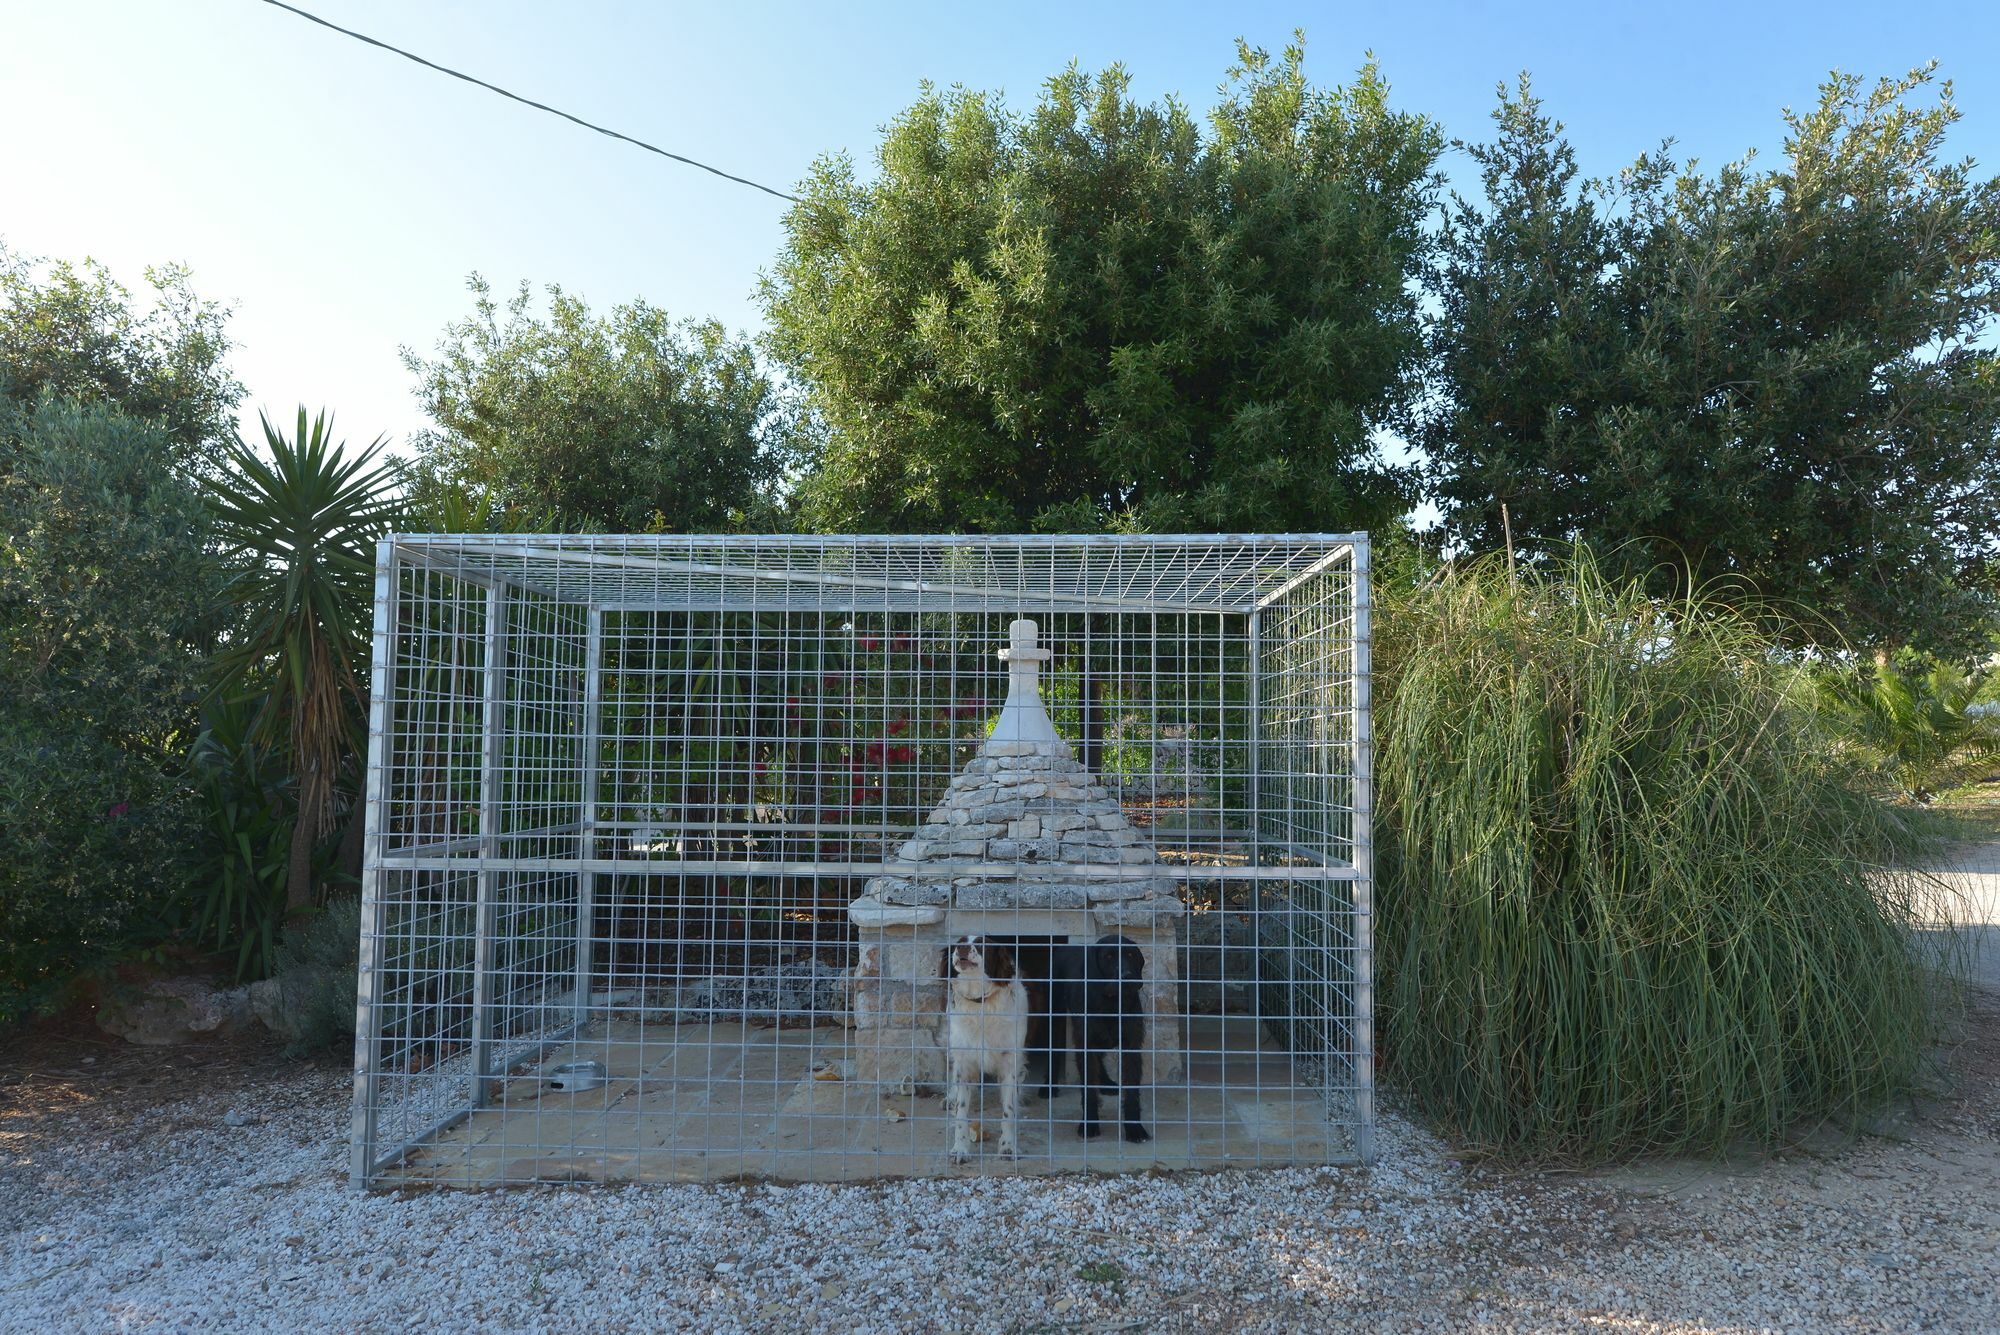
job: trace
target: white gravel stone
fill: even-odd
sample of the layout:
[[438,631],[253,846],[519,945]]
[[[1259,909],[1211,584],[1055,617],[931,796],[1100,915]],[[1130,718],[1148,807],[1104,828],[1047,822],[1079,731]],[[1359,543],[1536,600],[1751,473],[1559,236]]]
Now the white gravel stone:
[[[1959,1123],[1737,1170],[1698,1164],[1604,1175],[1499,1171],[1458,1162],[1442,1143],[1392,1113],[1382,1117],[1378,1166],[1109,1177],[933,1179],[844,1186],[678,1185],[364,1195],[346,1182],[347,1080],[340,1072],[301,1067],[275,1078],[149,1109],[111,1131],[57,1114],[0,1121],[0,1331],[581,1330],[821,1331],[1252,1330],[1991,1331],[2000,1327],[1993,1172],[2000,1129],[1992,1096]],[[229,1108],[264,1117],[236,1131],[219,1129]]]

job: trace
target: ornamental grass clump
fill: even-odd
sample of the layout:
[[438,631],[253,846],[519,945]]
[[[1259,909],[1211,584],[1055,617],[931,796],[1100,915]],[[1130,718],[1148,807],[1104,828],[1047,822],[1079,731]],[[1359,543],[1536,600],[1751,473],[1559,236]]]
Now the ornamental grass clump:
[[1933,1032],[1940,984],[1912,947],[1912,929],[1935,924],[1924,879],[1881,869],[1912,837],[1888,809],[1854,792],[1797,678],[1750,623],[1699,595],[1666,603],[1606,579],[1582,556],[1517,575],[1501,564],[1471,563],[1383,606],[1378,625],[1379,969],[1381,1018],[1395,1086],[1422,1111],[1471,1144],[1505,1152],[1588,1158],[1778,1141],[1808,1121],[1855,1118],[1913,1083]]

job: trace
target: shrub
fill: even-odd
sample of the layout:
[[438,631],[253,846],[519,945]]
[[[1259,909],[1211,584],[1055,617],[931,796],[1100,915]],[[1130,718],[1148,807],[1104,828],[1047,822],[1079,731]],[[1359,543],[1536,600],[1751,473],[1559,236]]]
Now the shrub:
[[1664,603],[1607,581],[1584,555],[1516,578],[1490,561],[1448,572],[1383,611],[1379,624],[1379,967],[1382,1022],[1399,1089],[1464,1140],[1503,1151],[1589,1156],[1777,1141],[1802,1119],[1855,1117],[1912,1082],[1936,1017],[1931,978],[1909,944],[1924,907],[1918,881],[1872,870],[1911,836],[1879,804],[1855,794],[1792,669],[1770,653],[1749,624],[1695,596]]
[[158,911],[186,884],[192,815],[183,788],[131,753],[70,721],[0,708],[0,892],[0,1027],[57,1001],[65,985],[80,972],[164,935]]
[[189,763],[207,829],[196,888],[181,919],[193,943],[206,950],[232,953],[237,978],[263,978],[273,971],[276,946],[285,924],[296,783],[279,757],[249,737],[258,702],[219,695],[211,701]]
[[188,879],[195,824],[179,757],[189,738],[204,665],[202,644],[217,574],[205,547],[203,512],[189,486],[165,468],[171,445],[160,429],[105,406],[48,398],[0,423],[0,851],[0,1022],[51,999],[72,974],[117,955],[131,940],[158,932],[161,912]]
[[353,1041],[356,1021],[360,907],[358,898],[337,899],[287,934],[274,951],[276,997],[275,1028],[289,1039],[287,1050],[292,1056],[320,1052]]

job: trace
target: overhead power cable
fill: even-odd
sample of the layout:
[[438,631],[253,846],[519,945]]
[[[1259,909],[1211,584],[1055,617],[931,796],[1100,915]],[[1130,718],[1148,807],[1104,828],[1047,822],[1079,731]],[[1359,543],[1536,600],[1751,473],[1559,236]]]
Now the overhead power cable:
[[796,196],[728,172],[603,126],[433,61],[360,32],[343,27],[317,15],[278,0],[262,0],[267,4],[364,43],[390,52],[432,70],[488,90],[501,96],[556,116],[588,129],[663,157],[705,171],[729,181],[744,185],[789,202],[800,202]]

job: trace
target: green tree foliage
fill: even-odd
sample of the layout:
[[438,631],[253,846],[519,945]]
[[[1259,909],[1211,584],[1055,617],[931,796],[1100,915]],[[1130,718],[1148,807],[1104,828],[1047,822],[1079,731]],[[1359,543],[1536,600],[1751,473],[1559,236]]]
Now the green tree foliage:
[[716,321],[675,323],[666,312],[638,300],[597,318],[583,301],[551,285],[546,318],[534,314],[526,284],[502,309],[482,279],[471,277],[476,312],[447,328],[432,361],[405,349],[404,362],[420,380],[418,395],[436,427],[415,437],[419,458],[407,475],[418,508],[438,508],[440,491],[460,489],[491,510],[555,514],[565,526],[618,531],[713,531],[772,522],[774,489],[784,470],[793,417],[746,343],[731,339]]
[[193,732],[220,572],[208,550],[206,517],[192,485],[159,463],[173,447],[163,428],[110,406],[45,396],[36,407],[0,420],[0,851],[0,1021],[42,1001],[78,970],[102,961],[159,924],[170,900],[187,886],[197,827],[181,760]]
[[1926,69],[1867,89],[1855,77],[1832,77],[1812,111],[1790,116],[1785,162],[1766,169],[1749,158],[1707,174],[1662,152],[1641,159],[1614,183],[1579,184],[1571,150],[1524,82],[1496,110],[1497,139],[1469,149],[1482,168],[1485,199],[1449,208],[1436,287],[1441,306],[1433,337],[1441,408],[1421,434],[1450,537],[1475,550],[1500,546],[1504,503],[1516,543],[1532,554],[1585,536],[1665,594],[1727,577],[1802,616],[1799,633],[1825,638],[1966,645],[1976,635],[2000,514],[2000,366],[1983,338],[2000,304],[2000,184],[1943,157],[1945,135],[1958,116],[1946,84],[1929,106],[1914,103],[1932,77]]
[[95,262],[39,264],[0,249],[0,399],[32,406],[44,392],[84,401],[111,403],[134,417],[158,423],[163,429],[161,459],[192,474],[211,470],[234,431],[234,413],[243,391],[223,362],[229,348],[224,309],[193,294],[186,269],[175,265],[145,271],[153,299],[149,309],[136,309],[131,294]]
[[397,508],[392,471],[374,462],[382,440],[353,457],[334,438],[325,413],[309,421],[302,407],[290,438],[264,419],[265,454],[237,441],[229,454],[230,473],[211,488],[215,529],[234,566],[227,596],[243,617],[220,661],[219,691],[258,701],[248,740],[288,756],[297,776],[296,819],[288,844],[288,904],[295,909],[312,904],[314,845],[331,827],[343,778],[350,780],[362,753],[376,542],[389,528]]
[[1315,528],[1380,524],[1406,508],[1411,478],[1382,460],[1372,438],[1406,403],[1421,344],[1413,276],[1420,266],[1441,138],[1430,121],[1390,108],[1387,87],[1372,62],[1347,87],[1319,88],[1306,81],[1301,45],[1274,57],[1243,45],[1206,130],[1179,102],[1136,103],[1122,66],[1091,76],[1074,67],[1051,80],[1025,117],[984,92],[930,87],[887,128],[870,181],[843,155],[820,160],[787,219],[787,243],[762,289],[775,355],[806,386],[827,434],[801,478],[798,499],[806,523],[828,529],[911,530],[1143,527]]

